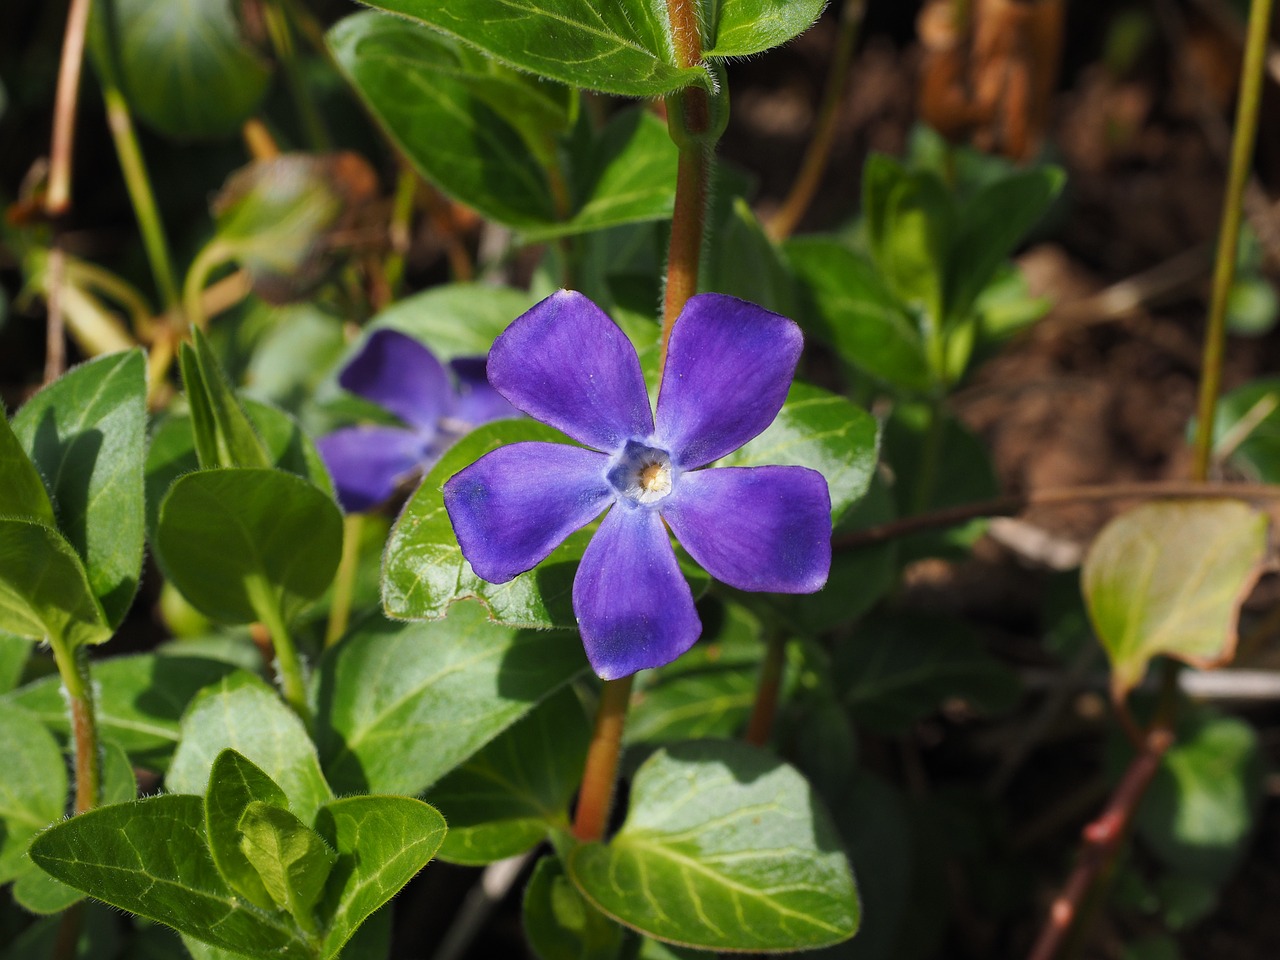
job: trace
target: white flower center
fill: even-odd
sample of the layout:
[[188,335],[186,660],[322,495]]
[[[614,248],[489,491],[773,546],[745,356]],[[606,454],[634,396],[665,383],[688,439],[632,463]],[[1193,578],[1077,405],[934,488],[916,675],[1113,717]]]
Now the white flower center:
[[673,470],[668,452],[629,440],[623,450],[614,458],[607,475],[609,482],[620,495],[636,503],[648,505],[658,502],[670,494],[673,486]]

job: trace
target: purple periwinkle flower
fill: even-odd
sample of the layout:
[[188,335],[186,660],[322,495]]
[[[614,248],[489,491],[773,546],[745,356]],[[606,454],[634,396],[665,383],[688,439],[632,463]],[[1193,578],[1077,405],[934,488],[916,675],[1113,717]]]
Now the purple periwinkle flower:
[[418,341],[390,328],[373,332],[358,353],[345,365],[339,376],[340,386],[380,406],[398,417],[405,426],[358,426],[341,429],[318,439],[317,446],[333,479],[340,504],[349,513],[369,510],[388,499],[400,485],[434,462],[449,445],[476,425],[519,414],[487,382],[483,358],[458,358],[450,362],[449,371]]
[[608,510],[582,557],[573,585],[573,606],[589,661],[599,676],[610,680],[671,662],[693,645],[702,630],[689,586],[679,570],[667,526],[692,557],[716,579],[743,590],[808,594],[824,586],[830,568],[830,498],[823,475],[798,465],[702,469],[757,436],[773,421],[785,400],[802,347],[802,335],[793,321],[724,294],[691,297],[673,328],[654,420],[637,352],[622,331],[591,301],[577,292],[559,291],[516,319],[495,342],[488,359],[489,382],[513,405],[586,446],[524,441],[496,449],[453,476],[444,486],[444,501],[463,553],[479,577],[500,584],[536,566],[571,533]]

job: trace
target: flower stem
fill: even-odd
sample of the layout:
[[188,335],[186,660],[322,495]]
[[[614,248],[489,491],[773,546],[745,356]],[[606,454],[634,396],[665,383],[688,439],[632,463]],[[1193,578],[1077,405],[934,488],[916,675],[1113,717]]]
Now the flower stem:
[[345,634],[350,618],[355,579],[359,564],[360,543],[365,514],[355,513],[344,516],[344,532],[342,553],[335,579],[328,623],[324,643],[325,648],[333,646]]
[[202,300],[207,279],[214,269],[223,263],[226,258],[223,246],[215,239],[200,250],[188,269],[183,290],[183,308],[186,322],[203,330],[208,326]]
[[605,681],[602,688],[593,735],[589,747],[573,827],[573,835],[581,842],[596,842],[602,839],[607,825],[617,778],[617,764],[634,675],[612,680]]
[[65,213],[71,204],[71,182],[76,112],[87,26],[92,0],[71,0],[66,23],[56,90],[48,183],[45,199],[46,212],[55,217]]
[[755,701],[744,738],[752,746],[763,747],[767,744],[774,724],[785,665],[788,635],[785,631],[775,628],[769,634]]
[[92,683],[89,672],[87,652],[83,646],[71,648],[63,639],[51,639],[51,646],[67,699],[74,755],[75,787],[74,813],[78,815],[94,808],[98,804],[101,776],[100,749],[97,728]]
[[272,45],[284,70],[286,82],[302,123],[306,135],[313,149],[321,151],[331,149],[331,139],[307,87],[296,52],[291,25],[287,14],[279,0],[268,0],[263,6],[264,19]]
[[270,587],[260,579],[255,577],[246,584],[250,601],[257,616],[270,635],[275,655],[281,689],[284,699],[310,730],[312,724],[312,718],[308,700],[303,666],[292,637],[288,630],[278,603]]
[[1211,460],[1215,410],[1221,387],[1227,304],[1235,274],[1243,197],[1249,176],[1261,105],[1261,87],[1266,58],[1273,0],[1254,0],[1251,4],[1227,186],[1224,202],[1214,272],[1212,298],[1203,351],[1203,368],[1199,397],[1192,477],[1198,480],[1207,479]]
[[811,138],[795,180],[785,201],[767,224],[768,233],[777,242],[789,237],[812,202],[827,166],[835,137],[838,108],[842,99],[853,51],[866,10],[867,0],[844,0],[840,14],[840,24],[834,52],[830,61],[822,100]]
[[117,86],[108,80],[103,79],[103,94],[109,126],[127,188],[141,232],[145,250],[164,308],[171,313],[180,309],[180,297],[165,232],[127,102]]

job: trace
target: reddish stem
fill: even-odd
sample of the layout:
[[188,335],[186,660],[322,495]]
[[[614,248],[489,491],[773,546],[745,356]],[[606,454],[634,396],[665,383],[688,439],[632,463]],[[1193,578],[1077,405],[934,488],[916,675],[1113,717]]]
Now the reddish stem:
[[573,827],[574,836],[581,842],[595,842],[602,839],[607,825],[615,788],[617,764],[621,748],[621,743],[634,675],[604,682],[598,708],[594,732],[589,747]]
[[775,719],[784,672],[787,634],[775,629],[769,636],[754,705],[744,737],[745,741],[754,746],[763,747],[768,743]]

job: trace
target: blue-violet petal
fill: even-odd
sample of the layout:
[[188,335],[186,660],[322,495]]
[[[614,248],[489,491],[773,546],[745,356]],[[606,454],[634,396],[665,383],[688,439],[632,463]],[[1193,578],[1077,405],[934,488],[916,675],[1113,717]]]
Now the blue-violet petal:
[[520,442],[495,449],[450,478],[444,485],[444,502],[463,553],[477,575],[492,583],[504,583],[537,565],[570,534],[595,518],[614,497],[604,475],[609,459],[602,454],[561,443]]
[[657,436],[682,469],[694,469],[734,451],[763,431],[776,417],[786,397],[804,343],[801,332],[795,322],[746,301],[720,294],[701,294],[690,299],[676,321],[671,334],[657,409]]
[[592,448],[612,453],[629,439],[651,435],[654,424],[638,356],[628,338],[597,306],[580,293],[563,290],[541,301],[512,323],[496,340],[488,357],[489,382],[519,409]]
[[664,525],[656,510],[619,503],[607,514],[585,552],[574,581],[573,604],[587,656],[595,672],[603,679],[614,679],[671,662],[690,648],[702,631],[690,588],[679,568]]
[[807,594],[819,590],[827,581],[831,560],[831,509],[827,483],[819,472],[799,466],[761,466],[740,468],[714,468],[683,474],[677,489],[662,504],[661,511],[681,545],[714,578],[741,590]]
[[392,329],[380,329],[370,334],[363,346],[344,367],[339,376],[339,384],[344,388],[392,412],[407,424],[433,430],[440,419],[450,413],[453,402],[453,389],[445,369],[429,350],[413,338]]
[[457,380],[457,396],[451,415],[453,419],[474,427],[496,420],[519,417],[520,413],[500,394],[490,385],[486,372],[486,359],[482,357],[460,357],[450,361],[449,366]]
[[416,431],[395,427],[361,426],[342,429],[317,439],[316,446],[331,475],[339,502],[345,512],[351,513],[368,511],[391,497],[400,483],[408,479],[430,458],[430,436]]

